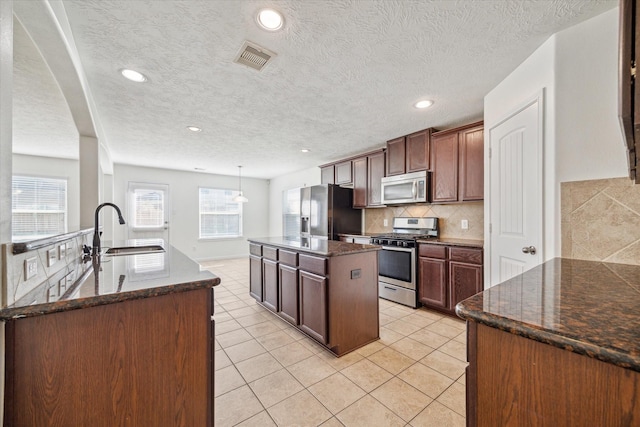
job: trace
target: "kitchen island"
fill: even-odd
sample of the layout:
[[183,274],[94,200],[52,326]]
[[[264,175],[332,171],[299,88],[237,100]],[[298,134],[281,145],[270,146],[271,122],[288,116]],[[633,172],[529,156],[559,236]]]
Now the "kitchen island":
[[468,322],[467,426],[527,425],[598,426],[628,426],[640,424],[640,266],[556,258],[459,303],[456,308],[457,314]]
[[314,339],[338,356],[345,354],[378,339],[379,335],[378,290],[378,246],[312,238],[267,237],[250,239],[250,293],[258,302]]
[[77,260],[74,270],[84,272],[76,282],[67,284],[64,277],[57,281],[48,280],[12,305],[0,310],[0,320],[5,321],[6,377],[4,424],[14,426],[57,425],[167,425],[176,426],[213,425],[213,286],[220,284],[220,279],[209,272],[200,270],[199,265],[174,248],[166,246],[163,252]]

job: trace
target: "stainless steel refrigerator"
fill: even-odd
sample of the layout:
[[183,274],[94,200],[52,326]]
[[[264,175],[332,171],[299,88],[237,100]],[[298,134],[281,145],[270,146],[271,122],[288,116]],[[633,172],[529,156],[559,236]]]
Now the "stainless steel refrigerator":
[[326,238],[330,240],[339,240],[338,234],[361,234],[362,224],[362,217],[361,210],[353,208],[353,189],[331,184],[324,184],[301,188],[301,210],[301,237],[311,237]]

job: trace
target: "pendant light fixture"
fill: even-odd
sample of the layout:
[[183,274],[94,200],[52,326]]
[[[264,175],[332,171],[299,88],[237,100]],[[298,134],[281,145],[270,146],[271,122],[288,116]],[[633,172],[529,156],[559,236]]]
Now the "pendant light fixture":
[[243,194],[241,184],[241,170],[242,166],[238,166],[239,170],[239,194],[233,198],[233,201],[243,203],[248,202],[248,200]]

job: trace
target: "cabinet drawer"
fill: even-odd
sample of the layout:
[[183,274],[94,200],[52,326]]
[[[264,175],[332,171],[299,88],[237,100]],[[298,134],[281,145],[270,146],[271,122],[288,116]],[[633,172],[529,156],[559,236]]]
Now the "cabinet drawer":
[[455,247],[450,247],[450,257],[451,261],[457,261],[466,263],[482,265],[482,249],[465,248]]
[[280,249],[279,252],[279,261],[284,264],[295,267],[297,266],[298,259],[298,254],[295,252]]
[[419,244],[419,256],[425,257],[442,259],[446,259],[447,255],[446,254],[447,247],[439,245]]
[[279,249],[271,247],[265,246],[263,248],[263,256],[264,258],[276,261],[278,260],[278,250]]
[[299,256],[299,268],[306,271],[320,275],[326,275],[326,259],[324,258],[307,255],[301,254]]
[[262,256],[262,245],[251,243],[250,244],[250,254],[253,255],[258,256]]

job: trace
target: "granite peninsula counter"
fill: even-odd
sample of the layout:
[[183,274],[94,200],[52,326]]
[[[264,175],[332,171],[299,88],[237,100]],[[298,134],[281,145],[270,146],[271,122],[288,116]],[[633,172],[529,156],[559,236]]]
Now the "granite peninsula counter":
[[378,255],[379,246],[311,238],[266,237],[250,239],[250,293],[259,303],[316,340],[338,356],[348,353],[379,338],[378,287]]
[[[0,312],[5,324],[5,342],[6,352],[5,425],[52,425],[53,420],[59,425],[165,425],[169,419],[176,426],[213,426],[214,340],[213,305],[213,289],[221,280],[169,245],[163,252],[95,258],[85,263],[78,259],[74,269],[82,272],[74,283],[61,288],[65,281],[49,280]],[[60,294],[51,298],[52,284]]]
[[640,350],[640,266],[556,258],[461,302],[456,307],[457,314],[468,321],[467,422],[468,426],[523,425],[640,425]]

